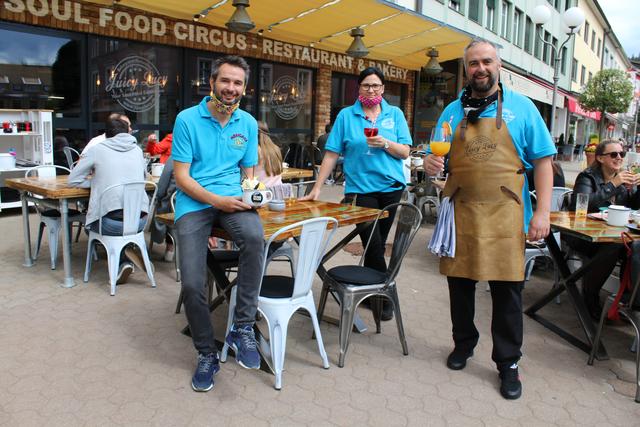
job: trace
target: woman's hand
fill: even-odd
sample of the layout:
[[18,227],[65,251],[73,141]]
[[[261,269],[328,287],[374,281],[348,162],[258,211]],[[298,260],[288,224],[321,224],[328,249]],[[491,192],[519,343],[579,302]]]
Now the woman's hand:
[[444,171],[444,157],[440,156],[436,156],[432,154],[430,154],[423,158],[423,167],[426,173],[430,176],[435,176],[440,172]]
[[623,185],[629,189],[634,185],[638,184],[639,179],[640,175],[631,173],[631,172],[623,170],[616,175],[611,181],[616,187]]
[[386,139],[380,135],[376,135],[376,136],[366,138],[366,141],[369,147],[374,148],[384,148],[385,143]]

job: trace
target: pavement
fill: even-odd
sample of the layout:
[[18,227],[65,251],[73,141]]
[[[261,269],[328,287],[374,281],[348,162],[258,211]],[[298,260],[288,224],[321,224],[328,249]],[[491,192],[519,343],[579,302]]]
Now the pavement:
[[[449,371],[444,364],[452,345],[446,280],[438,272],[438,260],[425,249],[434,227],[427,223],[420,229],[404,261],[397,281],[410,354],[403,357],[394,322],[383,322],[381,334],[376,334],[371,312],[360,312],[370,331],[353,335],[344,368],[338,368],[338,327],[323,322],[321,328],[331,367],[323,370],[309,318],[294,314],[289,327],[282,391],[273,389],[274,377],[266,372],[243,370],[231,356],[218,373],[213,391],[195,394],[189,385],[197,357],[190,340],[179,332],[186,322],[184,314],[173,314],[179,291],[172,263],[161,262],[164,246],[155,244],[152,254],[158,288],[152,289],[143,272],[137,271],[109,297],[107,268],[103,253],[94,265],[89,283],[82,283],[87,237],[73,244],[73,271],[77,285],[69,290],[62,287],[61,257],[58,270],[50,271],[46,241],[34,268],[23,268],[22,226],[19,210],[0,212],[0,266],[0,426],[150,425],[287,425],[458,426],[639,425],[640,405],[633,402],[635,374],[634,354],[628,350],[634,335],[628,324],[608,327],[604,340],[611,358],[588,367],[586,354],[525,316],[524,323],[525,336],[520,371],[525,391],[519,400],[507,401],[500,396],[498,374],[491,360],[490,318],[491,301],[483,283],[477,287],[476,321],[481,337],[474,356],[463,371]],[[523,293],[525,308],[550,289],[553,274],[551,268],[536,268]],[[579,328],[573,310],[565,297],[541,310],[550,318],[576,333]],[[212,314],[217,337],[221,340],[226,318],[226,307]],[[331,260],[330,265],[357,263],[357,258],[343,251]],[[339,200],[343,186],[325,187],[322,199]],[[270,271],[287,271],[286,263],[275,263]],[[328,303],[327,314],[338,315],[336,303]],[[321,285],[317,278],[313,286],[317,301]],[[562,164],[567,175],[579,166]],[[36,214],[31,215],[32,230],[36,229]]]

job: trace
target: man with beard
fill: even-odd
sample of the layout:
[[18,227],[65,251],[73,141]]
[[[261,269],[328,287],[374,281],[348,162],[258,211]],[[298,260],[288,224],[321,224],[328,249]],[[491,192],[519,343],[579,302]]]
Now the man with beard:
[[[539,112],[529,99],[502,86],[499,82],[501,64],[496,47],[491,42],[474,40],[465,49],[463,59],[468,82],[459,99],[447,106],[439,119],[437,127],[448,121],[453,132],[448,164],[449,174],[443,194],[453,203],[455,227],[455,257],[441,257],[440,272],[447,276],[454,348],[447,358],[447,366],[454,370],[464,369],[480,337],[474,323],[475,287],[477,281],[489,281],[493,305],[491,331],[493,342],[492,360],[496,363],[501,381],[500,392],[505,399],[518,399],[523,391],[518,372],[523,333],[521,292],[524,282],[525,234],[531,240],[543,239],[549,232],[549,216],[552,187],[552,156],[556,150]],[[525,172],[533,166],[535,172],[535,186],[537,193],[537,209],[532,213]],[[424,160],[424,168],[430,176],[444,169],[443,157],[430,154]]]
[[206,282],[207,284],[206,265],[209,235],[213,226],[221,227],[227,231],[240,249],[237,282],[237,301],[232,328],[225,340],[235,350],[237,363],[248,369],[258,369],[260,365],[253,328],[255,319],[263,259],[263,229],[257,212],[241,200],[241,169],[248,178],[253,178],[253,168],[258,162],[258,129],[256,119],[238,108],[249,78],[249,67],[244,59],[236,56],[226,56],[214,61],[210,78],[211,95],[204,98],[199,105],[184,110],[177,117],[174,128],[172,152],[177,190],[175,218],[180,247],[180,263],[185,311],[198,357],[197,367],[192,379],[192,388],[196,391],[210,391],[213,387],[215,374],[219,369],[219,361],[207,301]]

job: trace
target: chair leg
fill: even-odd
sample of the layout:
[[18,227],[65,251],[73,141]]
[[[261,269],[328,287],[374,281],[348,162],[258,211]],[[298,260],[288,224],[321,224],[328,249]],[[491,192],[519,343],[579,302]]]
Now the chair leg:
[[143,239],[142,244],[143,246],[138,245],[141,254],[143,258],[145,267],[147,274],[148,277],[151,283],[152,287],[156,288],[156,284],[155,279],[153,273],[153,267],[150,260],[148,252],[147,252],[144,240]]
[[[321,292],[318,309],[317,314],[318,321],[321,322],[325,307],[329,291],[329,286],[327,282],[323,282],[322,290]],[[312,333],[312,339],[316,338],[315,337],[315,333],[316,332]]]
[[321,334],[320,327],[317,315],[314,304],[312,298],[308,305],[306,303],[306,308],[310,315],[311,320],[313,325],[315,337],[317,341],[318,348],[323,364],[323,368],[329,369],[329,364],[328,357],[325,350]]
[[92,266],[92,262],[94,257],[95,251],[95,240],[89,240],[88,247],[84,276],[83,280],[85,283],[89,281],[89,278]]
[[227,324],[225,334],[225,339],[222,351],[221,352],[220,361],[224,363],[225,361],[226,363],[229,347],[226,341],[226,337],[230,330],[231,326],[233,322],[233,314],[235,310],[236,300],[236,286],[234,286],[231,291],[231,296],[229,300],[229,309],[228,313]]
[[397,290],[394,285],[388,292],[389,299],[390,299],[393,305],[394,313],[398,330],[399,338],[402,346],[403,352],[405,356],[409,354],[408,347],[404,330],[402,318]]
[[178,300],[175,311],[175,314],[179,314],[180,313],[184,298],[184,294],[182,288],[181,288]]
[[114,252],[110,252],[107,248],[107,260],[109,272],[110,290],[110,295],[114,297],[116,290],[116,285],[117,279],[120,263],[120,251]]
[[282,375],[285,355],[286,351],[287,325],[282,318],[278,318],[274,319],[270,319],[269,327],[270,341],[270,346],[273,368],[275,376],[275,382],[274,387],[279,391],[282,387]]
[[181,282],[180,260],[180,256],[178,240],[177,239],[173,234],[169,234],[169,235],[173,242],[174,250],[174,262],[176,273],[176,280],[177,282]]
[[373,315],[374,321],[376,325],[376,332],[377,334],[381,333],[381,318],[383,302],[383,298],[377,295],[375,295],[368,298],[371,298],[371,302],[370,302]]
[[79,241],[79,237],[80,237],[83,226],[84,225],[80,222],[77,223],[78,229],[76,233],[75,242],[77,243]]
[[613,301],[610,300],[610,298],[607,298],[602,310],[600,318],[595,337],[593,343],[591,351],[589,355],[588,362],[587,360],[588,365],[593,365],[594,358],[600,344],[601,335],[603,330],[606,317],[610,306],[612,305]]
[[351,332],[353,328],[353,324],[355,313],[354,295],[351,292],[341,295],[340,331],[339,341],[340,349],[338,365],[340,367],[344,367],[344,360],[348,349]]
[[34,256],[34,259],[37,259],[40,250],[45,224],[44,222],[40,222],[39,228],[36,245]]

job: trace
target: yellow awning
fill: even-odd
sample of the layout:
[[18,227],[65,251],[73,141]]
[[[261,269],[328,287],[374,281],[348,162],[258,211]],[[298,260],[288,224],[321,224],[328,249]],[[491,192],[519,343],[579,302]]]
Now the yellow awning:
[[[353,40],[348,31],[359,26],[365,30],[364,42],[370,52],[366,58],[383,62],[388,61],[397,66],[417,70],[428,62],[426,51],[434,46],[439,52],[439,62],[462,57],[462,49],[472,39],[470,35],[391,3],[380,0],[252,0],[247,11],[256,26],[251,32],[256,33],[261,29],[265,37],[305,46],[312,45],[317,48],[344,54]],[[199,22],[223,28],[235,10],[231,0],[192,0],[188,2],[181,0],[120,0],[119,5],[180,19],[192,20],[194,15],[206,9],[208,13]],[[111,5],[113,0],[97,0],[92,3]]]

